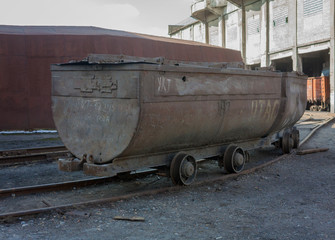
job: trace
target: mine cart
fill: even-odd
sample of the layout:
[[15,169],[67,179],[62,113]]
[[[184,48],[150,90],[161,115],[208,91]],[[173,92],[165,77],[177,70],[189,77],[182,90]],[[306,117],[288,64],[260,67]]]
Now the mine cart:
[[284,73],[267,70],[252,71],[243,69],[243,63],[209,63],[170,61],[163,58],[143,58],[109,55],[91,55],[82,61],[52,66],[52,108],[54,121],[61,139],[74,157],[59,160],[60,169],[68,171],[83,170],[87,175],[104,176],[111,176],[144,168],[169,169],[169,175],[175,184],[189,185],[196,178],[198,159],[217,158],[219,167],[224,167],[227,172],[242,172],[247,155],[245,151],[263,146],[273,144],[282,148],[284,153],[288,153],[299,144],[299,132],[293,127],[303,114],[306,106],[306,77],[294,73]]

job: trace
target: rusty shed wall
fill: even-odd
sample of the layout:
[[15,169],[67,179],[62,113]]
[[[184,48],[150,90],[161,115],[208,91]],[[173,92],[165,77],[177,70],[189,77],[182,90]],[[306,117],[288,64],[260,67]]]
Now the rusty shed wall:
[[119,54],[143,57],[156,57],[161,56],[173,60],[215,62],[221,62],[242,61],[240,52],[207,45],[200,43],[173,39],[91,27],[44,27],[0,26],[0,130],[54,128],[51,110],[51,79],[50,64],[67,62],[71,60],[80,60],[92,53],[101,54]]

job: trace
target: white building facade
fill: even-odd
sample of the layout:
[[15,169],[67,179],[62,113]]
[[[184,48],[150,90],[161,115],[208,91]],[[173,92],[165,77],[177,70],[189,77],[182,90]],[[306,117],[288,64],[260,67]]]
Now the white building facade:
[[296,71],[303,72],[312,78],[326,74],[330,76],[330,94],[331,112],[335,112],[335,97],[334,93],[335,85],[334,73],[335,69],[334,56],[335,42],[334,38],[335,10],[334,0],[194,0],[191,9],[191,17],[182,23],[169,26],[169,35],[174,38],[192,40],[233,49],[241,51],[242,56],[247,67],[250,68],[274,66],[277,70],[286,71]]

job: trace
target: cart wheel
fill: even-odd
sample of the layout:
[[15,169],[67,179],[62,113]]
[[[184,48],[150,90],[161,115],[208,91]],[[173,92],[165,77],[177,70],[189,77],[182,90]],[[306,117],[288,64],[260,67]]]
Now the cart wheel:
[[289,131],[285,131],[283,134],[282,141],[282,150],[284,154],[286,154],[290,153],[294,144],[293,140]]
[[299,129],[298,131],[295,127],[292,131],[293,147],[295,149],[297,149],[299,147],[300,139],[300,134]]
[[195,180],[197,172],[197,165],[196,160],[190,155],[185,154],[187,153],[181,153],[181,152],[176,154],[171,162],[170,169],[170,176],[172,181],[174,185],[190,185]]
[[224,165],[224,167],[228,173],[238,173],[242,171],[244,167],[245,161],[245,154],[242,148],[239,147],[235,145],[229,145],[225,151],[223,159]]

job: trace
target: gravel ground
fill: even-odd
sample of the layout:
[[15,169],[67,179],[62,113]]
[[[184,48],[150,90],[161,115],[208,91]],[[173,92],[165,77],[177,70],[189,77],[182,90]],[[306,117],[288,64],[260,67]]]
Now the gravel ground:
[[[331,149],[327,152],[319,153],[302,156],[292,155],[269,167],[255,173],[232,180],[214,183],[203,186],[185,187],[176,192],[166,193],[96,206],[86,207],[62,214],[57,213],[45,214],[4,222],[0,226],[0,239],[7,239],[176,239],[335,239],[335,150],[334,146],[335,124],[329,124],[317,132],[312,139],[305,144],[303,148],[327,147]],[[122,216],[131,217],[136,216],[143,217],[146,221],[140,222],[135,222],[112,220],[116,216]]]

